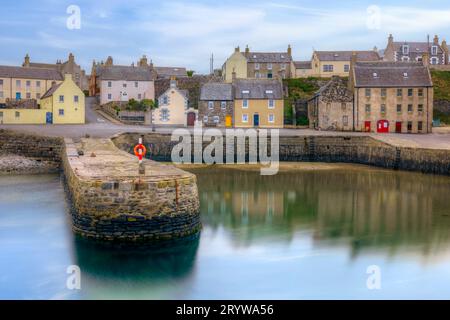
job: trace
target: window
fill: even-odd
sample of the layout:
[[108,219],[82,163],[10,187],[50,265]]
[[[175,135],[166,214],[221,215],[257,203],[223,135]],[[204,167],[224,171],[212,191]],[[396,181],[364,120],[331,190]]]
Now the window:
[[40,93],[36,93],[36,99],[40,99],[41,95]]
[[31,99],[31,94],[32,93],[28,92],[26,94],[26,99]]
[[268,102],[268,106],[271,110],[272,109],[275,107],[275,103],[273,99],[269,99]]
[[218,124],[220,120],[219,116],[214,116],[213,118],[213,122],[217,124]]
[[386,105],[385,104],[381,104],[381,109],[380,107],[381,113],[386,113]]
[[366,89],[365,90],[365,96],[367,97],[371,97],[371,90],[372,89],[368,88]]
[[141,100],[142,98],[142,94],[139,93],[138,96],[138,100]]
[[3,91],[0,91],[0,98],[3,98],[4,96]]
[[26,86],[27,88],[31,87],[31,81],[27,80],[26,82]]
[[138,83],[137,80],[134,84],[137,89],[138,87]]
[[127,86],[127,84],[125,83],[123,83],[123,87],[126,88]]
[[410,132],[412,131],[412,123],[413,122],[409,121],[407,123],[407,131]]
[[404,74],[403,72],[403,77],[406,78],[408,78],[408,74],[406,71]]
[[208,109],[212,110],[214,107],[214,102],[212,101],[208,101]]
[[108,87],[112,87],[112,82],[110,81],[108,81]]
[[334,66],[332,65],[324,65],[323,68],[323,72],[333,72],[334,70]]
[[420,121],[418,123],[418,131],[422,131],[423,129],[423,123],[424,122]]
[[268,122],[273,123],[274,121],[274,114],[269,114],[268,117]]
[[247,123],[248,121],[248,114],[242,114],[242,122]]
[[405,56],[401,58],[402,62],[409,62],[410,60],[411,59],[407,56]]
[[20,113],[21,112],[17,111],[15,113],[15,118],[20,118]]
[[255,65],[255,70],[259,70],[260,69],[260,65],[261,64],[257,63]]
[[419,113],[423,112],[423,104],[419,104],[418,107],[418,112],[421,112]]
[[79,102],[79,98],[78,95],[75,95],[74,98],[74,103],[78,103]]
[[226,109],[226,105],[227,105],[226,101],[221,101],[221,109],[224,110]]
[[347,104],[345,103],[341,103],[341,109],[345,111],[347,106]]
[[397,89],[397,97],[402,97],[403,95],[403,89]]
[[265,90],[265,93],[268,94],[273,94],[273,90]]
[[267,69],[270,70],[272,70],[272,63],[268,63],[267,65]]
[[397,104],[397,108],[395,109],[397,109],[397,113],[401,113],[402,111],[402,105],[401,104]]
[[268,79],[271,79],[273,77],[272,73],[268,73],[267,76]]
[[3,85],[3,81],[4,80],[0,79],[0,87],[4,86]]
[[418,95],[419,97],[423,97],[424,93],[424,90],[422,89],[418,89]]
[[165,95],[163,97],[163,104],[166,105],[168,104],[168,97],[169,96]]
[[285,70],[286,68],[286,64],[284,63],[282,63],[280,68],[281,70]]
[[412,104],[408,104],[408,110],[407,108],[408,112],[413,112],[413,105]]
[[242,90],[242,94],[249,94],[249,90]]
[[349,72],[350,68],[350,65],[346,64],[345,66],[344,64],[344,72]]
[[203,122],[206,123],[208,122],[208,116],[204,116],[203,118]]
[[21,87],[21,80],[16,80],[16,87],[19,88]]
[[64,109],[59,109],[59,116],[64,116]]
[[408,55],[409,53],[409,45],[403,45],[402,47],[402,51],[404,55]]
[[434,57],[432,58],[431,59],[431,64],[433,65],[437,65],[439,62],[438,58]]
[[432,55],[437,55],[438,53],[438,47],[436,46],[432,46],[432,51],[431,49]]
[[261,76],[262,75],[258,72],[255,72],[255,78],[259,79]]
[[112,98],[112,94],[108,94],[108,100],[111,100]]
[[65,96],[61,95],[59,97],[59,102],[62,103],[64,102],[64,97]]
[[365,109],[366,113],[370,113],[371,111],[371,105],[370,104],[366,104],[365,107]]
[[413,95],[413,89],[408,89],[408,97],[412,97]]
[[348,126],[348,116],[343,116],[342,121],[343,119],[343,124],[344,126]]
[[40,88],[41,82],[40,81],[36,81],[36,87],[39,88]]
[[248,100],[244,99],[242,102],[242,108],[248,108]]
[[387,95],[387,90],[388,89],[385,88],[381,89],[381,95],[382,97],[386,97]]
[[165,122],[169,121],[169,110],[164,108],[164,109],[161,110],[161,121]]

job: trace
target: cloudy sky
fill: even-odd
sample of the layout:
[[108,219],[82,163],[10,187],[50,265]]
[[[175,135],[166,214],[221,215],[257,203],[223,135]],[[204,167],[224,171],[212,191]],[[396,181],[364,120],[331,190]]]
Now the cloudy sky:
[[[385,48],[388,34],[392,33],[397,40],[426,40],[428,34],[450,39],[450,2],[442,0],[373,1],[357,0],[225,0],[221,1],[203,0],[182,1],[174,0],[155,1],[131,0],[70,0],[11,1],[2,0],[0,26],[0,64],[15,65],[22,63],[23,57],[28,52],[34,62],[53,62],[57,59],[66,59],[69,52],[74,52],[77,61],[89,72],[93,60],[105,60],[108,55],[113,56],[115,63],[129,65],[144,53],[158,66],[185,66],[200,73],[209,72],[209,57],[214,54],[217,69],[238,44],[242,49],[248,44],[254,51],[285,50],[288,44],[292,44],[294,60],[310,59],[313,50],[347,50]],[[80,9],[79,22],[76,8]]]

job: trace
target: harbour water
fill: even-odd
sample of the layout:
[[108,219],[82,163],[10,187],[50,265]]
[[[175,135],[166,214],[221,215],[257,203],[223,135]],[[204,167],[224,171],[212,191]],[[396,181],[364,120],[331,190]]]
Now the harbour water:
[[[450,178],[353,166],[337,166],[333,168],[314,170],[282,171],[274,176],[260,176],[258,171],[246,171],[238,169],[195,169],[198,179],[203,229],[198,236],[163,245],[129,246],[106,246],[75,238],[70,229],[69,207],[59,175],[0,176],[0,299],[314,299],[388,299],[405,298],[450,299]],[[81,271],[81,290],[67,289],[67,267],[77,265]],[[379,271],[379,289],[366,285],[374,267]]]

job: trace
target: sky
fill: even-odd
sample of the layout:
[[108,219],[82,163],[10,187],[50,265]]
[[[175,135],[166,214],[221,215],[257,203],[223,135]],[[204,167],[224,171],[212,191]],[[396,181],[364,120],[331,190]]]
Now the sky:
[[200,73],[209,73],[210,56],[214,54],[214,67],[219,69],[237,45],[243,50],[247,44],[253,51],[286,51],[288,44],[292,46],[294,60],[309,60],[314,50],[369,50],[376,46],[380,49],[386,48],[388,34],[392,33],[396,41],[426,41],[428,34],[432,37],[436,34],[450,41],[450,1],[382,0],[306,0],[302,1],[286,0],[226,0],[222,1],[200,0],[185,1],[175,0],[154,1],[132,0],[125,1],[113,0],[42,0],[38,1],[2,0],[0,8],[0,65],[20,65],[27,52],[33,62],[55,63],[57,59],[66,60],[70,51],[74,54],[77,62],[90,73],[93,60],[101,61],[112,55],[115,64],[131,65],[144,54],[158,66],[172,66],[185,67]]

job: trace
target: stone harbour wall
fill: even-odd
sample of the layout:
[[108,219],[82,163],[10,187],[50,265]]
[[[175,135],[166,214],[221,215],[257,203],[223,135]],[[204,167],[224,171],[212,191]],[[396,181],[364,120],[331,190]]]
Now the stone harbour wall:
[[90,160],[78,155],[77,148],[70,140],[66,138],[66,147],[63,157],[63,167],[73,206],[72,215],[74,232],[84,237],[102,240],[136,241],[159,240],[165,240],[183,237],[197,233],[201,227],[199,213],[199,204],[198,193],[195,175],[188,173],[176,177],[164,176],[156,178],[125,177],[113,174],[102,176],[96,176],[93,172],[87,177],[81,173],[83,166]]
[[[296,136],[279,138],[280,144],[279,157],[281,161],[339,162],[371,165],[388,169],[416,171],[435,174],[450,175],[450,150],[428,149],[419,148],[399,147],[382,142],[369,136],[346,135],[334,136]],[[150,158],[159,161],[171,161],[171,150],[178,142],[170,142],[170,135],[150,133],[144,135],[144,142],[150,151]],[[141,135],[136,133],[124,133],[113,138],[113,142],[121,149],[131,153],[133,145]],[[246,153],[246,159],[248,159],[248,142],[245,147]],[[206,147],[210,143],[204,143],[202,148]],[[268,144],[270,150],[270,137]]]
[[4,129],[0,129],[0,174],[26,174],[49,173],[59,172],[61,161],[61,154],[63,147],[63,139],[22,133]]

